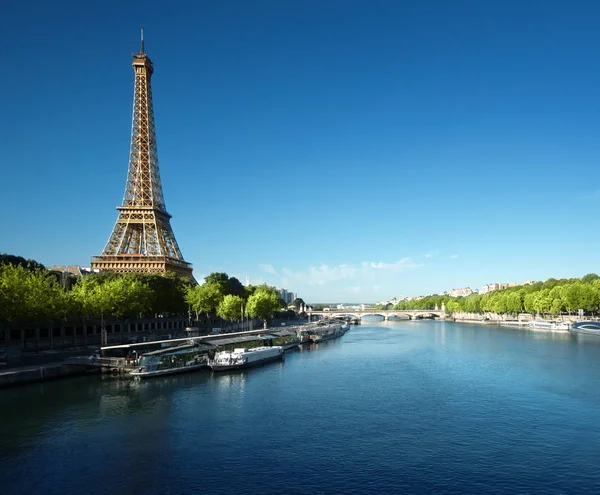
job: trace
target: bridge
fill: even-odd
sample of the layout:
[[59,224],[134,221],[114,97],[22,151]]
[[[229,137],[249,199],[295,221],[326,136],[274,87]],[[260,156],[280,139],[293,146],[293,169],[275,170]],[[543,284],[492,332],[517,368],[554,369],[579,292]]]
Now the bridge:
[[360,319],[366,316],[379,316],[387,320],[392,317],[394,317],[414,320],[421,319],[445,319],[446,314],[444,310],[384,310],[367,309],[363,310],[343,310],[315,311],[309,312],[309,316],[315,315],[324,318],[339,318],[350,317]]

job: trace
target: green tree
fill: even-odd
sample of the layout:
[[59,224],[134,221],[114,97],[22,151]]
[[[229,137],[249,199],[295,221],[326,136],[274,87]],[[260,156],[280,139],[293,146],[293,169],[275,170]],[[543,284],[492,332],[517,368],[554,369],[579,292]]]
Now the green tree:
[[84,278],[74,287],[70,294],[71,298],[78,304],[81,316],[88,317],[109,316],[121,319],[127,317],[136,316],[148,312],[150,308],[150,301],[152,297],[152,292],[148,285],[138,280],[127,277],[120,277],[101,283],[97,280],[90,278]]
[[461,311],[460,303],[454,298],[451,298],[445,305],[445,309],[446,313],[450,314],[455,313]]
[[229,280],[229,276],[226,273],[222,272],[213,272],[205,277],[205,283],[212,283],[217,284],[223,287],[224,289],[226,285],[227,285]]
[[222,286],[218,283],[212,282],[205,282],[204,284],[190,287],[188,288],[185,300],[196,314],[197,318],[199,317],[199,313],[206,313],[207,315],[211,313],[216,313],[218,307],[224,297],[222,290]]
[[241,297],[236,295],[228,294],[223,299],[219,305],[217,311],[218,316],[225,320],[229,321],[240,320],[242,316],[242,309],[244,301]]
[[188,287],[192,286],[192,282],[185,278],[177,277],[174,273],[169,272],[161,275],[155,274],[130,274],[120,276],[137,280],[148,285],[151,291],[151,296],[149,302],[150,307],[149,312],[156,314],[180,314],[188,312],[188,306],[185,300]]
[[45,266],[37,261],[30,259],[26,259],[20,256],[13,255],[5,253],[0,253],[0,265],[5,265],[20,266],[27,269],[32,270],[45,270]]
[[526,294],[524,298],[524,308],[527,313],[531,313],[532,314],[536,313],[536,302],[537,292],[531,292],[527,294]]
[[0,268],[0,320],[6,324],[38,323],[47,320],[54,320],[65,316],[67,307],[65,293],[50,273],[44,269],[26,267],[22,264],[2,264]]
[[229,277],[225,272],[214,272],[205,277],[205,283],[215,284],[220,287],[223,296],[231,294],[246,298],[246,292],[244,287],[240,281],[235,277]]
[[506,294],[506,312],[515,315],[523,311],[523,300],[521,292],[513,290]]
[[279,299],[275,291],[267,290],[261,290],[260,287],[249,298],[247,304],[247,312],[254,318],[262,318],[265,329],[267,326],[267,318],[271,315],[279,308]]
[[231,277],[228,281],[226,294],[238,296],[244,298],[246,294],[245,288],[239,280],[235,277]]

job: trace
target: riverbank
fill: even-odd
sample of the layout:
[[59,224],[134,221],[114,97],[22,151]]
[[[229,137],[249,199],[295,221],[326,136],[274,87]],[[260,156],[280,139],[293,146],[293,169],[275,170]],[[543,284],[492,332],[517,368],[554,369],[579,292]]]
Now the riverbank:
[[[24,363],[20,365],[0,366],[0,389],[8,387],[61,378],[66,378],[101,372],[103,367],[92,368],[87,359],[99,346],[82,346],[67,350],[46,350],[28,356],[32,362]],[[265,330],[262,326],[251,330],[233,332],[222,329],[217,333],[197,335],[197,330],[173,336],[184,339],[188,337],[203,338],[214,340],[225,339],[258,334],[289,328],[290,324],[298,326],[306,323],[302,320],[281,320],[278,326],[272,326]],[[150,339],[146,342],[151,342],[157,339]]]

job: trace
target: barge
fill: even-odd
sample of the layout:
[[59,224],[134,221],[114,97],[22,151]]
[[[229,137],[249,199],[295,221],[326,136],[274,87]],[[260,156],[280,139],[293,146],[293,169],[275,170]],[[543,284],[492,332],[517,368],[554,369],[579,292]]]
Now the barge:
[[224,351],[216,352],[213,358],[208,359],[208,366],[214,371],[225,371],[241,369],[265,364],[272,361],[283,360],[284,356],[284,350],[282,346],[276,346],[248,348],[238,348],[231,351]]
[[129,373],[131,376],[137,379],[147,378],[191,371],[207,368],[208,364],[208,351],[209,347],[202,345],[190,344],[176,347],[158,350],[144,354],[140,357],[139,366]]

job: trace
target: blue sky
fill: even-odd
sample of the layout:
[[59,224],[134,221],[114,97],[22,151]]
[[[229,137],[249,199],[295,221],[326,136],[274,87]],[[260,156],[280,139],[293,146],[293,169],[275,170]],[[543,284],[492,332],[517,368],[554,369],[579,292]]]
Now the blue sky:
[[146,49],[155,64],[153,87],[160,167],[166,203],[181,250],[198,278],[215,271],[285,287],[311,302],[367,302],[491,283],[578,276],[600,271],[600,236],[598,206],[600,199],[600,31],[600,3],[569,1],[386,1],[54,2],[7,0],[0,15],[0,194],[1,218],[0,251],[31,257],[45,264],[89,264],[90,255],[99,255],[112,229],[125,186],[130,133],[133,83],[131,56],[139,47],[139,27],[145,27]]

